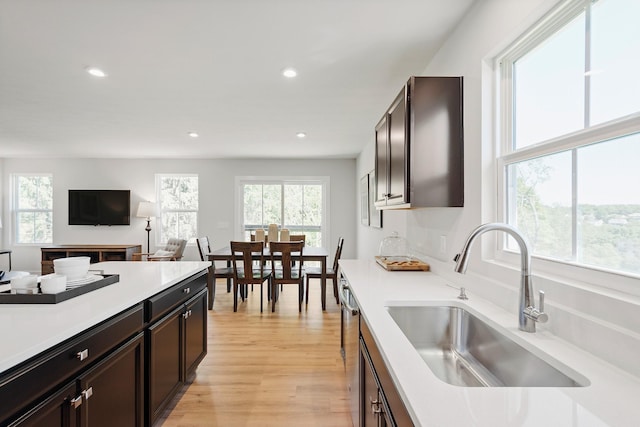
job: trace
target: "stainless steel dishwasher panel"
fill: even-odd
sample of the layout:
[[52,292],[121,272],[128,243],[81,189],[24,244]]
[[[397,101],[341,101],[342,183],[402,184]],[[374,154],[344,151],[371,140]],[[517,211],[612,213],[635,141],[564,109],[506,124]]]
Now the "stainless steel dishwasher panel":
[[353,427],[360,427],[359,386],[359,309],[346,280],[341,279],[340,283],[341,321],[341,352],[345,366],[346,382],[352,419]]

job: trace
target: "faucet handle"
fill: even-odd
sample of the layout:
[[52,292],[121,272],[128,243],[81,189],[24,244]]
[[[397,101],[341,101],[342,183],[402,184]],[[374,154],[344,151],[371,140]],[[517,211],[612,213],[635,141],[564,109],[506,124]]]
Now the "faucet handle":
[[532,306],[527,307],[524,311],[524,315],[530,319],[536,322],[542,323],[546,323],[549,318],[548,314],[544,312],[544,305],[545,293],[541,290],[539,293],[539,308]]

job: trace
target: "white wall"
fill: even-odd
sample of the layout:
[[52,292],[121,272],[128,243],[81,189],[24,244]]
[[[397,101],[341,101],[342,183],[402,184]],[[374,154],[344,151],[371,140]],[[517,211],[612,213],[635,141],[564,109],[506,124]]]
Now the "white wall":
[[[559,0],[482,0],[475,3],[460,24],[450,35],[425,70],[418,70],[415,75],[460,75],[464,77],[465,199],[464,208],[419,209],[400,211],[384,212],[386,223],[383,232],[365,227],[358,227],[358,258],[370,259],[378,247],[374,243],[395,228],[407,238],[412,248],[431,263],[432,269],[454,284],[465,286],[473,293],[491,301],[514,314],[514,323],[517,316],[520,266],[495,262],[481,257],[480,245],[475,245],[466,275],[453,274],[453,257],[461,248],[469,232],[481,223],[496,221],[496,199],[494,133],[494,73],[491,59],[555,5]],[[550,314],[549,324],[538,326],[636,375],[640,375],[640,367],[635,359],[640,351],[640,298],[626,293],[603,290],[595,278],[592,283],[578,282],[566,272],[561,276],[551,276],[537,272],[533,261],[534,290],[545,289],[547,297],[546,311]],[[357,159],[357,179],[374,166],[374,145],[373,138]],[[483,239],[482,249],[490,248],[492,236],[488,235]],[[439,250],[442,235],[446,241],[445,251]],[[609,348],[625,348],[625,352],[609,352]],[[386,106],[380,105],[381,115]],[[398,82],[398,89],[404,82]]]
[[[64,159],[4,159],[0,179],[4,188],[3,221],[3,233],[5,245],[13,249],[13,269],[40,272],[40,246],[11,245],[9,221],[9,175],[15,173],[52,173],[54,185],[54,244],[141,244],[146,251],[146,220],[134,217],[138,202],[144,200],[155,200],[155,173],[194,173],[199,175],[199,235],[209,235],[214,247],[222,246],[238,236],[234,231],[235,218],[235,176],[330,176],[330,240],[327,247],[332,252],[339,236],[345,237],[344,257],[354,258],[356,235],[355,227],[356,211],[355,160],[144,160],[122,159]],[[100,227],[68,225],[67,190],[72,189],[131,189],[131,226]],[[197,259],[197,247],[187,247],[185,259]],[[151,250],[154,251],[154,230],[151,234]],[[155,223],[152,219],[151,227],[155,229]]]
[[[494,213],[494,194],[485,190],[485,179],[493,179],[493,167],[490,163],[493,153],[492,145],[491,96],[490,88],[486,87],[486,80],[492,78],[487,67],[487,60],[496,54],[550,8],[558,0],[486,0],[475,3],[424,70],[416,70],[416,75],[464,76],[464,110],[465,208],[433,208],[383,212],[385,223],[383,232],[365,227],[359,227],[358,258],[370,258],[377,249],[373,243],[395,230],[407,237],[413,250],[421,254],[444,261],[450,261],[462,245],[468,232],[481,223],[491,219]],[[373,168],[375,147],[372,139],[357,159],[357,178]],[[444,253],[440,250],[442,235],[446,241]],[[405,82],[398,81],[398,92]],[[386,106],[381,104],[381,116]]]

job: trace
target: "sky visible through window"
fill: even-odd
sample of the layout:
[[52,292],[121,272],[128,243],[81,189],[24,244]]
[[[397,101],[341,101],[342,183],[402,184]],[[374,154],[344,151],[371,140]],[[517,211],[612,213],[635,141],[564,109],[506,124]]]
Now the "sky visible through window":
[[[640,111],[640,26],[636,20],[640,15],[640,0],[600,0],[592,6],[591,27],[591,66],[586,66],[585,51],[585,13],[582,14],[540,46],[516,62],[515,90],[517,99],[515,135],[517,149]],[[580,204],[640,204],[640,192],[635,190],[635,186],[640,180],[638,161],[640,157],[640,135],[631,135],[616,141],[592,145],[578,150],[578,195]],[[571,181],[572,168],[569,156],[558,156],[545,157],[544,163],[554,170],[549,179],[538,184],[539,195],[543,204],[569,206],[572,198],[567,196],[566,183]],[[585,75],[589,77],[589,108],[585,110]]]

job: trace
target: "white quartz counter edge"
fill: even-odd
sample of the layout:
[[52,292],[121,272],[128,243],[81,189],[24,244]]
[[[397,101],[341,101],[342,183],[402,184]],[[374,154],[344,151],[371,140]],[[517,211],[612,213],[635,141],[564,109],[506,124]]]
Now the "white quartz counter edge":
[[[467,302],[457,300],[458,290],[450,287],[442,277],[426,272],[386,272],[373,261],[341,260],[341,268],[349,283],[394,381],[416,425],[425,426],[499,426],[536,425],[616,426],[637,425],[640,414],[637,398],[640,394],[640,380],[633,376],[552,335],[541,326],[535,334],[519,331],[515,311],[510,313],[471,293]],[[411,345],[384,308],[389,305],[444,305],[462,306],[507,334],[512,339],[563,371],[584,376],[591,382],[589,386],[568,388],[554,387],[526,388],[515,387],[473,388],[452,386],[436,378]]]
[[119,274],[119,282],[57,304],[0,304],[0,373],[36,355],[134,305],[146,299],[208,267],[210,262],[106,262],[91,265],[91,269],[103,270],[104,274]]

